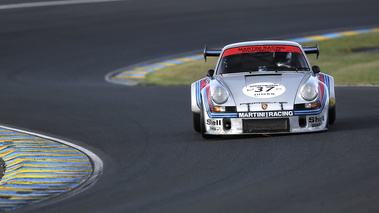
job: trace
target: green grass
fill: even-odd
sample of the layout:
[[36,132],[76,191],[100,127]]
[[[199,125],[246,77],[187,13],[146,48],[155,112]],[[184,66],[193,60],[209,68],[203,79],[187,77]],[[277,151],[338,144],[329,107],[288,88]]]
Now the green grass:
[[200,60],[189,62],[183,64],[175,65],[171,67],[156,71],[147,75],[147,82],[142,83],[148,85],[189,85],[195,81],[205,77],[206,73],[209,69],[214,69],[217,62],[217,57],[213,57],[211,58],[207,58],[207,62],[204,62],[204,60]]
[[[317,61],[315,55],[308,55],[311,65],[318,65],[323,73],[329,74],[334,77],[335,85],[379,85],[379,51],[373,52],[363,52],[357,50],[364,50],[368,49],[379,48],[379,32],[370,33],[343,37],[320,41],[317,42],[320,49],[320,55]],[[217,58],[207,58],[207,63],[202,60],[177,65],[148,74],[146,84],[151,85],[189,85],[195,81],[204,77],[208,69],[214,69],[217,62]],[[302,43],[303,46],[314,46],[316,42]]]

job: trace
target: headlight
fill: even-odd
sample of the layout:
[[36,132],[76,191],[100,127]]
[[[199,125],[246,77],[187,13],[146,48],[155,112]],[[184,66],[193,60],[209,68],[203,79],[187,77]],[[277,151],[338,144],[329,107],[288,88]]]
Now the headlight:
[[312,101],[313,100],[317,97],[318,93],[317,89],[314,85],[310,84],[306,84],[302,87],[301,92],[301,96],[304,100],[308,101]]
[[213,91],[211,96],[213,101],[218,104],[222,104],[226,102],[228,99],[228,94],[226,90],[222,87],[216,87]]

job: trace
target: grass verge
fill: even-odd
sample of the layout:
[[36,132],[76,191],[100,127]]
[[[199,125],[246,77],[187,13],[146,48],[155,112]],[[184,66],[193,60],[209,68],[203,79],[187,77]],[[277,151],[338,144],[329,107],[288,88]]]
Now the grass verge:
[[[349,36],[326,40],[318,41],[320,49],[320,55],[318,60],[315,59],[315,55],[308,55],[311,65],[318,65],[323,73],[329,74],[334,77],[335,85],[379,85],[379,31],[371,33]],[[189,85],[195,81],[205,77],[205,73],[210,69],[214,69],[217,62],[217,58],[207,58],[207,62],[200,60],[181,64],[154,72],[147,75],[147,85]],[[302,43],[303,46],[313,46],[317,42]]]

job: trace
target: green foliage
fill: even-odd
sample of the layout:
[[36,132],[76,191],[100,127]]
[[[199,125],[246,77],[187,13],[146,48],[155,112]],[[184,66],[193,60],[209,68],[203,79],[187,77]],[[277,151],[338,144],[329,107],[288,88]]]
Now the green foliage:
[[[320,56],[317,61],[314,56],[310,55],[308,57],[312,65],[317,65],[321,68],[321,72],[332,75],[334,78],[336,85],[379,85],[379,32],[372,33],[350,36],[335,39],[325,40],[318,42],[320,49]],[[304,46],[314,45],[316,43],[305,43]]]

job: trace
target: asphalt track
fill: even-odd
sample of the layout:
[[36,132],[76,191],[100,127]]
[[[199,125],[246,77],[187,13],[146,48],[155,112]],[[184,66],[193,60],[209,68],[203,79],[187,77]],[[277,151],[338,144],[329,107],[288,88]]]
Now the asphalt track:
[[326,132],[311,134],[285,135],[269,137],[258,136],[205,140],[192,130],[192,116],[190,110],[190,90],[189,86],[169,87],[128,87],[110,84],[104,81],[104,77],[108,72],[130,65],[156,58],[202,49],[205,43],[209,46],[220,46],[237,41],[296,37],[333,31],[373,27],[379,24],[378,1],[313,0],[309,1],[242,1],[212,0],[204,1],[142,0],[4,10],[0,10],[0,123],[53,136],[87,148],[99,156],[105,162],[103,175],[93,187],[70,198],[56,202],[52,200],[20,209],[21,212],[379,212],[379,114],[378,87],[340,87],[336,88],[338,116],[336,123]]

